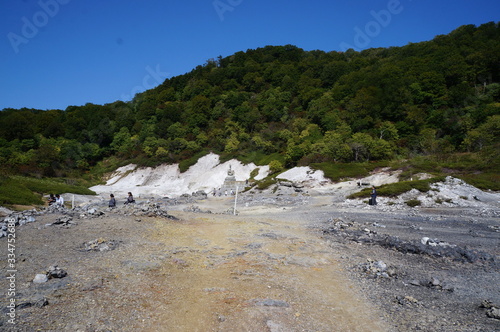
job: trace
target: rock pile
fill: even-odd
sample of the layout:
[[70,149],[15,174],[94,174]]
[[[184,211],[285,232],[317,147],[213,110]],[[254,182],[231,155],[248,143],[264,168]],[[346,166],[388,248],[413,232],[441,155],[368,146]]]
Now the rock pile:
[[206,213],[210,214],[213,213],[209,210],[203,210],[199,207],[195,205],[192,205],[183,209],[184,212],[202,213]]
[[35,210],[25,210],[27,211],[17,212],[11,213],[0,222],[0,238],[8,236],[8,224],[14,224],[15,226],[19,226],[34,222],[36,221],[36,216],[40,213]]
[[59,225],[67,227],[69,227],[77,224],[73,221],[73,217],[69,216],[64,216],[60,218],[58,218],[50,225]]
[[67,272],[56,265],[54,265],[49,267],[45,273],[36,274],[36,275],[33,280],[33,283],[39,284],[40,283],[44,283],[53,278],[63,278],[67,276]]
[[[167,218],[173,220],[178,220],[175,216],[170,215],[167,210],[163,205],[164,203],[146,201],[133,204],[123,205],[113,208],[105,207],[105,202],[92,203],[70,209],[61,206],[53,205],[41,208],[40,210],[33,209],[20,212],[12,212],[0,222],[0,238],[8,236],[8,225],[13,223],[17,226],[21,226],[36,221],[36,217],[45,214],[58,214],[62,216],[55,219],[55,221],[45,226],[56,226],[69,227],[77,225],[76,219],[88,219],[104,217],[108,213],[113,213],[131,216],[143,216]],[[169,204],[180,204],[189,201],[196,202],[191,196],[187,195],[188,197],[181,199],[165,199]],[[197,193],[198,197],[203,197],[202,193]],[[198,211],[199,212],[211,213],[212,212]]]
[[115,249],[118,245],[118,241],[109,240],[102,238],[97,238],[99,239],[92,240],[88,242],[85,242],[82,246],[84,251],[98,251],[100,252],[107,251]]
[[362,270],[366,273],[372,275],[376,278],[386,278],[395,277],[396,275],[396,269],[393,267],[388,267],[386,263],[380,260],[381,261],[376,261],[369,259],[368,258],[368,262],[361,265]]
[[491,301],[487,300],[485,300],[481,303],[480,308],[488,309],[486,311],[486,315],[491,318],[500,319],[500,306],[498,306],[494,305]]

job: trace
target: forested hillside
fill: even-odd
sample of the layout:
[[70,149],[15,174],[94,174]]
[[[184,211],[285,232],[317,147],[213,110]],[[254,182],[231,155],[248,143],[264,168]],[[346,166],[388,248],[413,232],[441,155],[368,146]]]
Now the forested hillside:
[[165,80],[160,86],[137,95],[132,101],[100,105],[68,106],[66,110],[4,109],[0,114],[0,163],[3,174],[17,174],[34,176],[69,176],[86,172],[103,160],[112,157],[116,160],[153,164],[178,162],[209,151],[228,157],[245,158],[260,163],[276,160],[285,167],[321,162],[348,162],[382,160],[427,155],[489,151],[486,155],[498,157],[500,130],[500,24],[491,22],[478,27],[471,25],[462,26],[447,35],[436,36],[433,40],[399,47],[370,49],[360,52],[350,50],[343,52],[305,51],[295,46],[269,46],[207,61],[186,74]]

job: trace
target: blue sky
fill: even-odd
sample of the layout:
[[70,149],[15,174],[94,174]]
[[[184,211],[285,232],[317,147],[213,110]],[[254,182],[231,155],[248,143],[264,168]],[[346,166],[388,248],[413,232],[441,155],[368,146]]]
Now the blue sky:
[[186,73],[210,59],[264,46],[292,44],[307,50],[341,51],[349,46],[359,50],[375,47],[401,46],[431,39],[437,35],[448,33],[461,25],[470,24],[479,25],[491,21],[500,22],[500,0],[352,0],[348,1],[332,0],[301,1],[297,0],[191,0],[4,0],[0,5],[0,109],[9,108],[65,109],[71,105],[83,105],[87,103],[104,104],[120,100],[128,101],[137,93],[158,85],[166,78]]

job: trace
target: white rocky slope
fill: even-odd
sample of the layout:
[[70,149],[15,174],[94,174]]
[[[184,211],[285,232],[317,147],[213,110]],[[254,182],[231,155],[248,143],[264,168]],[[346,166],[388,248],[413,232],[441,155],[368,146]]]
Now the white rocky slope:
[[155,168],[147,167],[138,167],[135,165],[127,165],[116,170],[106,184],[92,187],[90,189],[103,196],[108,197],[109,193],[114,193],[118,197],[126,197],[126,192],[132,192],[136,197],[155,196],[164,196],[173,197],[200,191],[210,192],[215,188],[220,188],[223,184],[225,179],[228,175],[228,171],[230,167],[234,172],[236,181],[244,181],[250,178],[250,173],[255,169],[259,169],[258,175],[254,179],[259,180],[265,178],[269,172],[269,166],[257,166],[253,163],[245,165],[236,160],[231,160],[224,163],[220,163],[219,156],[211,153],[199,159],[197,163],[189,168],[186,172],[181,173],[177,164],[171,165],[162,165]]
[[[269,173],[269,167],[252,164],[245,165],[235,159],[221,163],[218,155],[210,154],[199,159],[197,163],[181,174],[177,165],[163,165],[155,168],[145,167],[141,168],[134,165],[129,165],[117,169],[105,185],[100,185],[90,188],[106,200],[110,193],[114,193],[116,197],[126,197],[126,193],[130,191],[138,198],[142,197],[161,196],[174,197],[199,191],[211,192],[215,188],[221,188],[230,168],[234,171],[234,175],[237,181],[244,181],[250,178],[250,174],[255,168],[259,170],[256,180],[264,179]],[[332,202],[341,202],[345,205],[352,207],[366,207],[365,200],[346,200],[347,196],[362,189],[359,184],[363,187],[370,185],[378,186],[399,181],[400,172],[383,169],[363,178],[335,183],[325,177],[322,171],[314,170],[309,167],[296,167],[278,175],[277,178],[300,184],[306,193],[313,196],[322,195],[332,197]],[[431,207],[435,206],[446,207],[460,206],[465,207],[500,207],[500,193],[484,192],[456,178],[448,177],[444,183],[435,183],[431,191],[424,193],[414,190],[404,194],[397,198],[378,197],[379,206],[390,206],[394,208],[404,206],[406,201],[413,199],[421,201],[421,207]],[[293,188],[280,187],[278,193],[283,194],[294,194]],[[419,174],[414,177],[421,179],[429,176],[425,174]]]

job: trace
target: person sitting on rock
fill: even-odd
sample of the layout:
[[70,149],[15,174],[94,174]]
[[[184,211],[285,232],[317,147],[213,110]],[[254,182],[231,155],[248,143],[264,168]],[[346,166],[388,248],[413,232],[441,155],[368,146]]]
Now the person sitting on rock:
[[56,194],[55,204],[59,206],[64,207],[64,201],[63,197],[58,194]]
[[123,204],[135,203],[135,201],[131,192],[128,192],[128,196],[126,202]]
[[111,208],[116,206],[116,201],[114,197],[114,194],[110,194],[109,207]]
[[49,196],[48,201],[48,205],[50,206],[56,202],[56,198],[55,198],[54,194],[51,193]]

